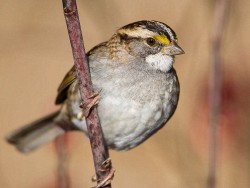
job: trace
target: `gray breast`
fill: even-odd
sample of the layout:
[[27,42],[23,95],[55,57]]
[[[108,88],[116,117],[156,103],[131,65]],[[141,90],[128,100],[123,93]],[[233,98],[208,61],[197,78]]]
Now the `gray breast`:
[[106,140],[109,146],[115,149],[129,149],[134,147],[142,142],[155,132],[161,128],[173,114],[177,106],[179,95],[179,83],[174,69],[166,73],[154,70],[145,69],[143,66],[134,66],[109,64],[102,67],[92,67],[92,78],[95,89],[101,91],[101,100],[98,109]]
[[[173,114],[177,106],[179,94],[179,84],[177,76],[174,69],[172,69],[166,73],[157,70],[147,69],[144,62],[137,62],[133,64],[126,64],[107,61],[103,58],[98,61],[91,62],[90,65],[91,76],[95,91],[100,91],[101,100],[98,106],[98,113],[101,121],[102,127],[107,145],[111,148],[119,150],[126,149],[130,149],[141,143],[162,127]],[[77,97],[71,97],[75,100],[68,103],[71,107],[76,116],[82,110],[78,107],[79,103],[79,92]],[[84,131],[87,132],[84,120],[74,119],[74,123]],[[78,91],[77,86],[76,87],[76,91]]]

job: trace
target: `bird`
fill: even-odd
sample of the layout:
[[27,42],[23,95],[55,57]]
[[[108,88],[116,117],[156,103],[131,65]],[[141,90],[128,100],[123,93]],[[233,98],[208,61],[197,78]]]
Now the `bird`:
[[[177,107],[180,90],[180,84],[175,70],[173,66],[176,55],[184,54],[184,50],[179,46],[177,36],[173,29],[163,22],[152,20],[143,20],[128,24],[116,30],[108,41],[101,43],[90,50],[87,54],[94,91],[98,92],[100,99],[97,105],[97,109],[101,124],[106,146],[111,149],[118,150],[129,150],[137,146],[142,143],[163,127],[173,115]],[[9,133],[6,137],[7,141],[15,146],[20,152],[27,153],[34,150],[68,131],[81,131],[88,135],[86,124],[81,105],[81,100],[75,66],[73,66],[65,76],[58,89],[58,92],[55,103],[61,107],[56,111]]]

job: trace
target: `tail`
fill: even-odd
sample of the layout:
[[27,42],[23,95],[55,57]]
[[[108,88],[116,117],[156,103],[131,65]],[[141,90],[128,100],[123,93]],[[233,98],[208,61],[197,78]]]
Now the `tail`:
[[15,145],[17,149],[21,152],[26,153],[31,151],[37,148],[41,145],[47,142],[52,140],[58,136],[63,134],[65,131],[54,123],[53,120],[59,113],[59,111],[57,111],[44,117],[38,120],[18,129],[12,132],[8,135],[6,136],[6,140],[11,144]]

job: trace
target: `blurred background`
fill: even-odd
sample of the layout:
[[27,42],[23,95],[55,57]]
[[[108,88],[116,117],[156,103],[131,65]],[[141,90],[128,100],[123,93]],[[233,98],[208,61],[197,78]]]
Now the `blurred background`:
[[[134,1],[106,0],[77,0],[86,50],[110,38],[116,29],[128,23],[144,19],[161,21],[167,23],[178,33],[179,45],[185,50],[186,54],[176,58],[175,67],[179,76],[181,87],[180,101],[176,113],[164,128],[140,146],[130,151],[124,152],[111,151],[110,153],[116,172],[112,187],[141,187],[199,188],[206,187],[208,174],[209,148],[209,79],[211,72],[211,33],[213,29],[213,20],[215,0],[184,0],[180,1],[172,0],[161,0],[157,1],[143,0]],[[7,133],[58,108],[54,103],[57,88],[63,77],[73,64],[73,60],[64,18],[61,1],[1,0],[0,13],[0,148],[0,188],[53,188],[60,187],[60,177],[65,177],[72,188],[94,187],[91,178],[94,173],[92,155],[88,139],[81,133],[68,133],[64,140],[66,144],[66,158],[59,157],[54,142],[49,143],[32,153],[24,155],[20,153],[13,147],[5,142],[4,138]],[[217,188],[250,188],[250,106],[250,52],[250,35],[250,1],[245,0],[231,2],[222,42],[221,58],[223,62],[221,68],[221,111],[219,115],[219,137],[217,159]],[[65,161],[63,166],[58,165],[60,160]]]

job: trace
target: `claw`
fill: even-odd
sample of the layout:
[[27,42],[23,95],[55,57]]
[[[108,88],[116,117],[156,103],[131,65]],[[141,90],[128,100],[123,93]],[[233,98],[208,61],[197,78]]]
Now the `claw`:
[[110,169],[111,168],[112,168],[111,158],[110,157],[108,158],[104,161],[103,161],[101,165],[102,169],[101,167],[100,171],[106,171]]
[[84,105],[82,101],[79,106],[81,108],[83,108],[83,104]]
[[92,99],[98,96],[99,96],[99,95],[101,91],[102,90],[95,92],[87,99]]
[[83,112],[82,111],[77,114],[77,119],[81,120],[82,121],[85,117]]
[[[112,168],[111,158],[106,159],[103,163],[102,161],[101,167],[102,168],[98,170],[102,172],[109,171],[108,175],[101,181],[99,182],[98,183],[94,188],[100,188],[104,187],[109,184],[110,184],[114,177],[115,169]],[[98,181],[95,175],[93,178],[92,176],[92,181]]]
[[104,187],[112,182],[112,181],[114,177],[115,169],[114,169],[111,167],[109,174],[101,181],[93,188],[100,188]]
[[91,179],[92,182],[97,182],[98,180],[96,175],[93,175]]
[[82,108],[83,108],[83,114],[81,114],[81,117],[88,117],[89,114],[91,109],[99,103],[100,99],[100,94],[99,96],[100,91],[98,92],[96,92],[91,95],[88,99],[89,101],[85,103],[81,103],[79,107]]

